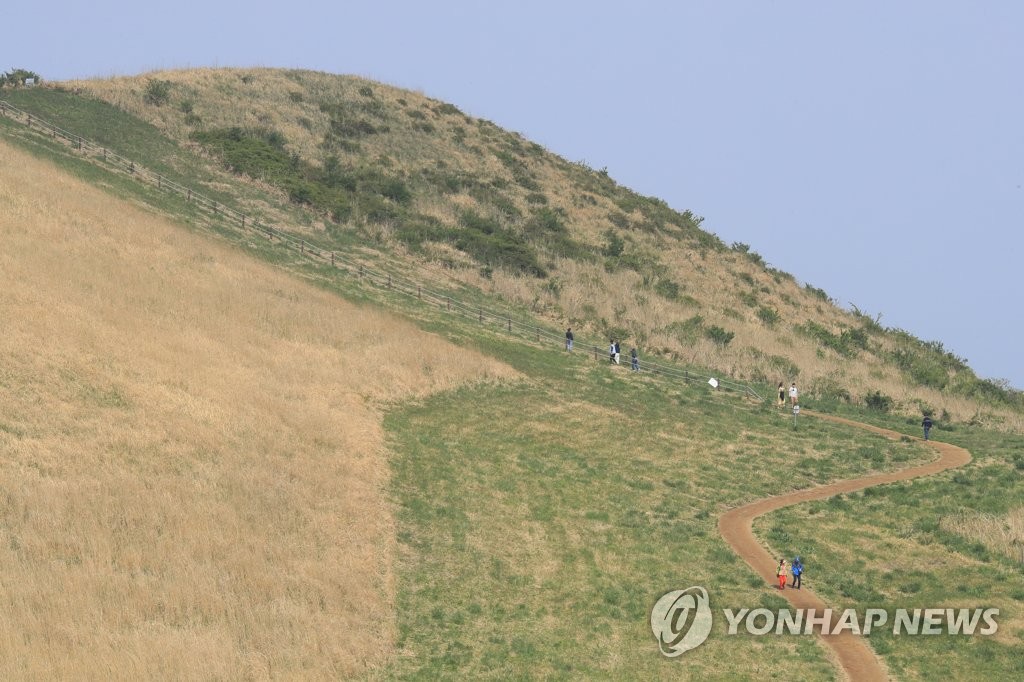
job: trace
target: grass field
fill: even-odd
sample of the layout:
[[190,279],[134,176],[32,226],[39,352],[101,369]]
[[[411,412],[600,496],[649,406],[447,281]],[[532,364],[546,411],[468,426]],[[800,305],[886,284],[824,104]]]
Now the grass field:
[[[756,498],[878,470],[909,466],[933,455],[925,448],[802,417],[796,429],[787,414],[698,386],[676,385],[577,355],[522,344],[389,293],[374,292],[266,246],[239,239],[195,216],[185,218],[222,239],[201,239],[4,145],[0,159],[0,272],[5,290],[0,362],[0,478],[4,485],[1,551],[7,607],[0,616],[0,671],[12,678],[311,678],[432,679],[445,678],[752,679],[772,676],[830,679],[836,671],[813,638],[723,638],[721,622],[707,643],[681,661],[661,658],[647,622],[650,606],[667,590],[703,584],[715,608],[783,605],[728,549],[715,532],[719,511]],[[970,470],[772,514],[758,528],[772,550],[806,555],[815,587],[835,604],[941,600],[950,569],[964,574],[966,600],[1004,608],[999,637],[951,644],[949,669],[961,677],[1014,675],[1020,660],[1020,575],[1011,538],[995,531],[1019,517],[1020,438],[940,423],[934,434],[970,448],[977,458]],[[900,677],[925,679],[945,671],[943,641],[877,639],[871,643]],[[20,143],[113,192],[179,215],[172,203],[24,138]],[[400,307],[415,324],[345,302],[324,289]],[[912,433],[917,421],[867,414]],[[224,244],[227,240],[278,266],[270,269]],[[282,269],[321,285],[311,288]]]
[[0,340],[0,567],[4,609],[0,609],[0,675],[6,679],[182,679],[312,677],[328,679],[353,675],[385,660],[393,640],[393,516],[383,493],[389,479],[380,420],[385,404],[474,381],[513,375],[509,368],[375,310],[356,307],[209,239],[203,239],[93,188],[3,143],[0,152],[0,315],[5,324]]
[[399,655],[378,677],[406,679],[527,678],[669,679],[679,677],[682,665],[693,678],[751,679],[765,675],[825,679],[835,674],[824,652],[810,639],[722,638],[720,622],[710,640],[683,662],[661,658],[646,619],[653,602],[667,590],[703,584],[712,595],[712,607],[777,604],[778,600],[731,552],[716,533],[717,511],[744,501],[874,469],[904,466],[931,456],[916,443],[888,441],[808,418],[796,428],[780,413],[713,396],[701,388],[672,387],[636,377],[593,361],[522,350],[500,343],[494,351],[531,376],[531,381],[497,388],[460,389],[390,413],[385,422],[396,455],[393,491],[397,505],[400,554],[398,605]]
[[1019,517],[1024,499],[1024,437],[957,428],[933,433],[938,438],[970,449],[975,459],[963,469],[912,482],[891,485],[786,509],[759,520],[754,528],[777,553],[788,556],[798,553],[815,557],[807,579],[827,601],[838,606],[923,608],[1000,607],[999,633],[992,637],[895,637],[883,631],[869,638],[871,644],[885,659],[892,672],[902,679],[1020,679],[1024,674],[1024,563],[1019,550],[1024,537],[1012,535],[1012,519]]

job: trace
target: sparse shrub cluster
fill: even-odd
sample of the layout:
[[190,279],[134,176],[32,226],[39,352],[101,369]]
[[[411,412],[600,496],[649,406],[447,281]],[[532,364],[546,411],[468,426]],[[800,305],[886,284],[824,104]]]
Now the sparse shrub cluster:
[[17,87],[24,86],[27,80],[32,79],[34,83],[39,84],[42,80],[41,76],[36,72],[24,69],[15,68],[10,71],[0,74],[0,87]]
[[802,325],[796,327],[797,330],[818,341],[823,347],[831,349],[843,357],[854,357],[861,350],[866,350],[868,346],[868,335],[862,328],[848,328],[843,330],[838,334],[834,334],[821,325],[810,320]]
[[757,311],[757,316],[760,321],[771,328],[780,320],[780,315],[776,309],[765,306],[760,306]]
[[733,339],[735,335],[733,332],[728,331],[723,328],[716,325],[712,325],[705,330],[705,336],[717,345],[721,347],[727,346]]
[[823,289],[815,287],[809,284],[805,284],[804,289],[815,297],[824,302],[831,304],[833,302],[830,296]]
[[664,298],[671,301],[678,300],[680,293],[680,285],[676,282],[667,278],[663,278],[658,280],[654,287],[655,292]]
[[282,134],[273,130],[249,130],[233,128],[194,132],[192,138],[220,156],[232,171],[268,182],[286,191],[291,201],[321,209],[338,222],[358,216],[371,222],[382,223],[399,217],[412,198],[412,192],[401,178],[387,175],[374,168],[344,168],[336,157],[329,157],[320,170],[285,150],[286,140]]
[[766,268],[766,263],[761,255],[751,249],[750,245],[740,242],[734,242],[731,246],[732,250],[742,254],[749,260],[762,268]]
[[143,100],[148,104],[159,107],[169,103],[172,85],[171,81],[158,79],[148,79],[143,95]]
[[870,409],[885,413],[890,412],[894,405],[893,399],[889,396],[882,394],[880,391],[876,390],[867,394],[864,399],[866,406]]

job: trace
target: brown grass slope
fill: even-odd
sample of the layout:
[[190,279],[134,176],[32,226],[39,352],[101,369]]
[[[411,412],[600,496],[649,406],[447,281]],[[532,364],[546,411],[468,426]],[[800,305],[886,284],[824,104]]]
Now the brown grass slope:
[[[194,133],[232,128],[274,137],[295,160],[311,169],[337,168],[344,172],[370,172],[398,182],[411,191],[401,207],[390,197],[353,205],[341,218],[323,209],[309,229],[327,234],[347,229],[404,257],[441,266],[458,279],[532,308],[559,324],[570,323],[593,339],[622,336],[626,344],[749,380],[769,383],[799,381],[806,395],[859,400],[879,390],[909,415],[927,407],[946,418],[1021,428],[1020,400],[1008,405],[979,399],[978,378],[955,357],[876,324],[871,318],[841,309],[789,275],[770,268],[744,245],[727,246],[699,228],[700,218],[617,185],[607,174],[560,158],[515,134],[426,96],[358,78],[303,71],[264,69],[194,69],[151,73],[135,77],[67,82],[59,86],[107,101],[150,122],[182,143],[204,151],[191,140]],[[488,267],[486,258],[471,256],[457,238],[469,210],[526,244],[547,276],[535,277],[512,268]],[[859,333],[859,343],[840,353],[821,334],[841,340]],[[538,215],[556,216],[565,232],[538,227]],[[707,333],[714,326],[734,335],[727,344]],[[153,83],[165,84],[163,101],[147,96]],[[433,237],[409,237],[426,224]],[[816,324],[820,334],[808,333],[808,321]],[[449,229],[449,238],[437,238],[438,229]],[[621,254],[609,240],[622,239]],[[288,199],[279,187],[273,197]]]
[[377,311],[361,309],[102,193],[7,145],[0,144],[0,382],[0,676],[4,679],[129,679],[342,678],[382,662],[393,644],[392,514],[382,494],[388,475],[380,419],[382,405],[483,378],[510,376],[503,366]]

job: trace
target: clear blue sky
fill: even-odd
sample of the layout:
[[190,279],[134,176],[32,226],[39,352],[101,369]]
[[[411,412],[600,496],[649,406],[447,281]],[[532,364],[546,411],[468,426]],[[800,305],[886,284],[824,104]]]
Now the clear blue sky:
[[26,16],[6,26],[0,46],[0,68],[31,68],[50,80],[134,74],[154,69],[208,66],[298,67],[367,77],[426,93],[520,133],[565,157],[608,170],[620,183],[706,217],[704,225],[728,243],[745,242],[772,264],[860,309],[967,358],[978,374],[1024,388],[1024,360],[1019,349],[1024,323],[1020,303],[1024,247],[1024,3],[1013,1],[804,2],[722,1],[679,2],[525,1],[503,3],[436,1],[241,3],[209,2],[147,3],[104,0],[83,3],[60,0],[46,4],[46,19]]

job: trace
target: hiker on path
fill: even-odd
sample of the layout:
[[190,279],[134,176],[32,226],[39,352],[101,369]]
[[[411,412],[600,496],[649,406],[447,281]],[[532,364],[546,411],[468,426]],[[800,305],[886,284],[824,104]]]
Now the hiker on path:
[[787,572],[786,563],[784,558],[780,558],[779,564],[776,570],[776,574],[778,578],[779,584],[779,589],[784,590],[786,585],[787,577]]
[[804,570],[801,558],[797,555],[791,564],[791,570],[793,578],[792,585],[790,586],[800,589],[801,585],[801,578]]
[[609,353],[609,363],[616,363],[616,344],[614,340],[610,340]]
[[931,418],[927,415],[925,415],[922,424],[924,436],[924,440],[929,440],[929,432],[933,425]]
[[613,345],[614,355],[614,361],[616,365],[620,364],[620,345],[618,341],[614,341]]
[[789,394],[792,406],[798,405],[798,390],[794,381],[789,388]]
[[785,397],[786,391],[783,382],[780,381],[778,385],[778,406],[780,407],[784,406],[785,402]]
[[574,336],[570,326],[567,330],[565,336],[566,342],[566,351],[573,351]]
[[631,349],[631,365],[632,371],[637,372],[639,371],[639,362],[637,350],[635,347]]

